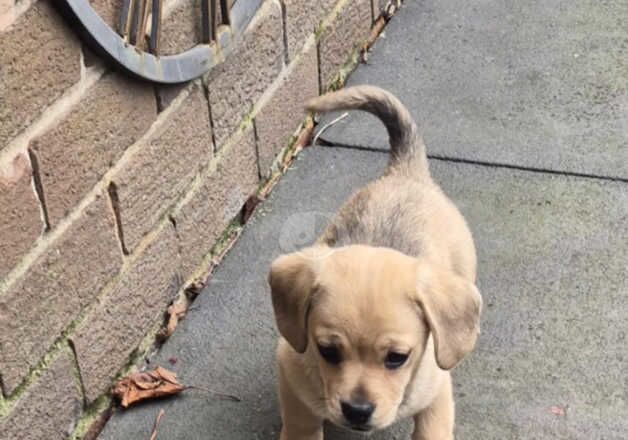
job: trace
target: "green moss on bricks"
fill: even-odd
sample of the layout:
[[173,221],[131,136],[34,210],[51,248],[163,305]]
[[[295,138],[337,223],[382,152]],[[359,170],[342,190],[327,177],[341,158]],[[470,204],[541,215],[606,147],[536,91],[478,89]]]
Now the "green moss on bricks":
[[244,132],[246,128],[248,128],[251,124],[255,115],[255,107],[256,106],[252,105],[244,116],[234,133],[243,132]]
[[328,87],[328,91],[334,91],[339,89],[343,87],[348,77],[353,71],[357,66],[359,62],[361,47],[357,46],[351,53],[348,58],[334,78]]
[[351,0],[339,0],[336,4],[326,17],[323,18],[315,28],[314,33],[317,43],[322,35],[322,34],[327,27],[330,26],[343,9]]
[[230,222],[210,251],[213,256],[221,255],[219,254],[224,250],[226,245],[228,245],[234,233],[238,232],[242,229],[242,225],[240,221],[238,216]]
[[[92,425],[101,414],[111,405],[112,401],[108,391],[106,391],[84,409],[83,415],[77,424],[72,435],[70,436],[69,440],[78,440],[82,439]],[[114,383],[120,378],[125,376],[142,364],[148,354],[155,346],[156,334],[161,327],[162,322],[157,322],[151,329],[148,334],[132,352],[124,366],[118,372],[113,382]]]
[[324,20],[323,22],[322,20],[316,28],[314,33],[316,42],[318,43],[326,27],[324,24]]
[[67,348],[67,334],[64,332],[57,341],[53,344],[48,352],[38,364],[31,369],[24,380],[13,392],[13,393],[4,400],[5,411],[10,412],[10,411],[15,403],[28,388],[39,379],[57,355],[65,348]]
[[0,392],[0,418],[1,418],[7,415],[8,411],[8,406],[5,399],[4,398]]

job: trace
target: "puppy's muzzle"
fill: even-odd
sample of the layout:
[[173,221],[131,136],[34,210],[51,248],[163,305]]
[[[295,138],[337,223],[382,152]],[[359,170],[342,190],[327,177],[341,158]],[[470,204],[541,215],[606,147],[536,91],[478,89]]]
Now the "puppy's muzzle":
[[342,412],[349,425],[354,429],[361,430],[369,430],[370,428],[369,424],[372,415],[376,407],[372,403],[365,401],[358,401],[348,402],[342,401],[341,406]]

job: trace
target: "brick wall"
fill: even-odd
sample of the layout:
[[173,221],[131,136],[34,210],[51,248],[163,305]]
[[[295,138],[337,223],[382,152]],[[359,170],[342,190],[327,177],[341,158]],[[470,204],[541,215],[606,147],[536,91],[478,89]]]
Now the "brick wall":
[[[47,1],[0,0],[0,440],[80,438],[114,379],[126,369],[162,321],[166,306],[183,293],[184,287],[206,272],[212,248],[246,201],[273,172],[273,162],[284,151],[304,120],[302,105],[306,99],[326,90],[350,55],[367,39],[374,17],[379,15],[381,0],[266,0],[228,58],[202,79],[178,86],[160,86],[134,80],[114,71],[89,52]],[[194,27],[194,2],[173,1],[164,29],[164,47],[170,53],[190,46]],[[91,0],[104,19],[113,21],[116,0]]]

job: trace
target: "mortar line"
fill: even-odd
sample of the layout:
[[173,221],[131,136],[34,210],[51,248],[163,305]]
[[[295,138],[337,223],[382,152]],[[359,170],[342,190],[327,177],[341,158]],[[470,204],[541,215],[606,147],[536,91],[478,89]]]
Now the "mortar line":
[[[512,169],[522,171],[565,176],[584,178],[599,180],[628,183],[628,178],[601,175],[590,173],[584,173],[567,171],[555,170],[548,168],[533,167],[497,162],[493,162],[453,157],[444,155],[432,154],[427,154],[428,159],[438,160],[444,162],[461,163],[486,167]],[[389,154],[389,150],[376,147],[353,145],[338,143],[333,143],[327,140],[319,138],[318,146],[326,148],[338,148],[378,153],[383,154]]]

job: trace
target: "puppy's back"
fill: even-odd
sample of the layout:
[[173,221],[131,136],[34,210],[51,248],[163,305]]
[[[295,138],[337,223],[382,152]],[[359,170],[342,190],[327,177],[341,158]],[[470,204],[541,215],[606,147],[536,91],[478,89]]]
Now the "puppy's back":
[[425,148],[415,123],[406,107],[392,94],[380,88],[365,85],[344,89],[315,98],[307,104],[307,109],[318,112],[351,109],[363,110],[377,116],[384,124],[389,134],[391,153],[389,165],[384,175],[357,192],[344,204],[333,221],[318,240],[330,246],[360,244],[392,248],[411,256],[426,256],[467,276],[475,276],[475,252],[470,232],[461,214],[430,177]]

